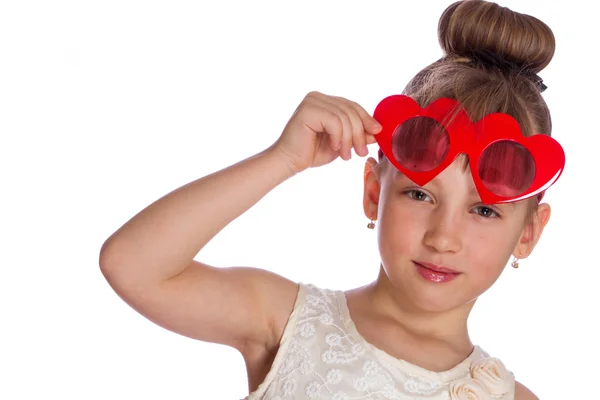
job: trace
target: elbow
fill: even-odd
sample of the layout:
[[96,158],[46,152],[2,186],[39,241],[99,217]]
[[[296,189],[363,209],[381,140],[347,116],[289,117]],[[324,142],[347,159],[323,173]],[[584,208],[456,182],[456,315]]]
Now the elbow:
[[111,241],[110,238],[105,241],[101,247],[99,254],[99,258],[98,263],[101,271],[105,277],[108,273],[116,263],[114,250],[111,245]]

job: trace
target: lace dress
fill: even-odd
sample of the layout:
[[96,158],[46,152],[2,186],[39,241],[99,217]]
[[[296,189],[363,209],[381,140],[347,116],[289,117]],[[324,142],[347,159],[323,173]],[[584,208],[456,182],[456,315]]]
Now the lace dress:
[[370,344],[360,335],[351,319],[343,291],[335,291],[317,288],[313,285],[300,283],[298,295],[282,337],[280,347],[272,366],[265,379],[245,400],[276,400],[299,399],[344,400],[388,399],[393,400],[421,400],[488,399],[514,400],[514,375],[505,369],[503,364],[496,358],[492,358],[477,345],[467,359],[449,370],[442,372],[433,372],[393,357]]

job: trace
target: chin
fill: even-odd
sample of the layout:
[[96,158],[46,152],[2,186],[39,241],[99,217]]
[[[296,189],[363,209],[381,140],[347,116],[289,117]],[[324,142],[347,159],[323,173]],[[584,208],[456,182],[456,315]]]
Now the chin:
[[[405,274],[401,277],[388,275],[393,286],[398,288],[407,302],[411,304],[412,308],[418,309],[419,311],[431,313],[440,313],[449,311],[465,305],[469,302],[470,297],[463,298],[465,294],[470,291],[465,286],[464,274],[460,274],[450,282],[434,283],[426,280],[419,274],[415,272]],[[460,298],[456,297],[460,293]]]
[[471,308],[473,304],[478,297],[478,293],[474,293],[472,289],[457,279],[447,285],[431,284],[428,282],[421,282],[421,284],[413,284],[411,289],[408,293],[411,301],[415,307],[425,312],[436,313],[446,312],[462,308]]

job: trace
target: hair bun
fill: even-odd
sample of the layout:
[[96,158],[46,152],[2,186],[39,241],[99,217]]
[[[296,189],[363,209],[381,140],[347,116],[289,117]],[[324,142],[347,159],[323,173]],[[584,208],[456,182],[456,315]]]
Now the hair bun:
[[516,12],[491,2],[480,0],[465,0],[453,3],[443,12],[438,25],[438,40],[445,54],[466,55],[473,51],[484,50],[491,51],[516,64],[537,74],[549,64],[554,54],[555,48],[555,38],[550,28],[542,21],[532,16]]

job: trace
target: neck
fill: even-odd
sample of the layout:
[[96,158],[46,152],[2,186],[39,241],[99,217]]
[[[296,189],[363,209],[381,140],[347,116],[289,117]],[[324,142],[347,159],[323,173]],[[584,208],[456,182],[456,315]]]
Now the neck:
[[476,301],[470,302],[454,309],[439,311],[429,311],[421,308],[400,289],[393,286],[382,267],[377,280],[365,288],[365,295],[372,309],[378,314],[394,321],[408,334],[425,342],[445,342],[454,348],[465,349],[472,349],[472,344],[469,337],[467,325],[468,317]]

